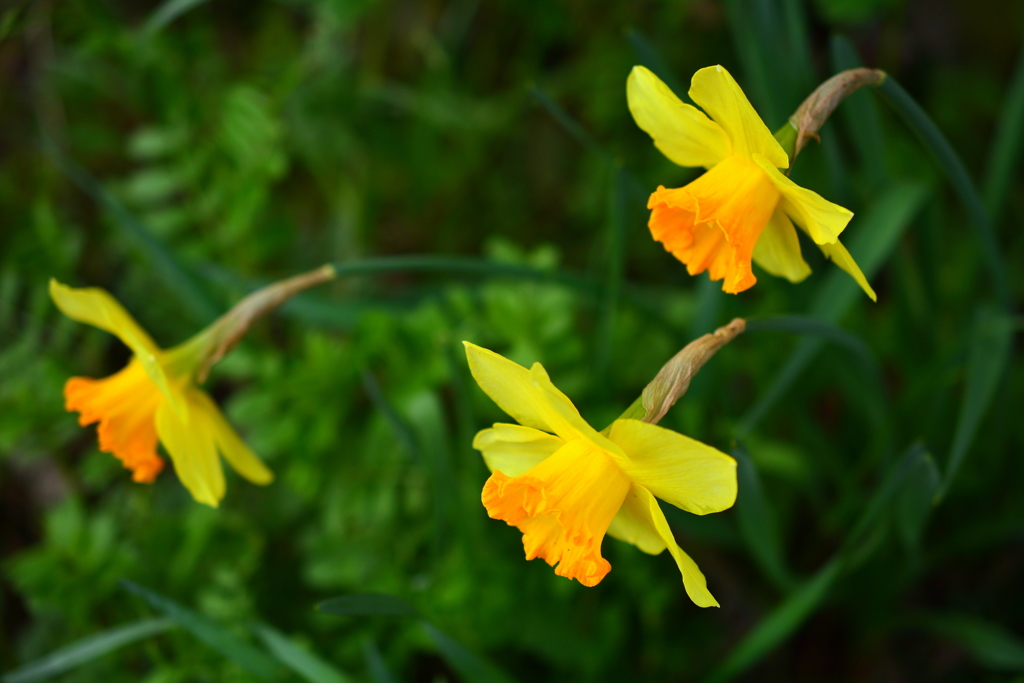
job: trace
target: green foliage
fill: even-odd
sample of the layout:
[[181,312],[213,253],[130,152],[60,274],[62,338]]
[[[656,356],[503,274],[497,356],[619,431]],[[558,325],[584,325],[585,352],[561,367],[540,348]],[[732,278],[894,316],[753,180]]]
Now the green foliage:
[[[1022,363],[1015,347],[1024,277],[1022,125],[1021,7],[977,12],[956,3],[920,22],[918,5],[902,0],[737,0],[592,6],[568,3],[295,0],[134,2],[18,2],[0,13],[0,203],[5,210],[0,242],[0,666],[5,681],[341,681],[984,680],[1022,670],[1021,546],[1024,518]],[[591,424],[605,426],[626,410],[665,361],[688,342],[739,315],[749,331],[719,352],[661,424],[735,454],[740,468],[737,507],[705,518],[665,509],[681,545],[701,566],[722,610],[698,610],[687,600],[673,561],[609,539],[602,548],[614,571],[590,590],[525,560],[518,531],[488,517],[479,500],[487,470],[471,444],[475,432],[506,417],[471,381],[461,342],[468,339],[526,365],[539,360]],[[637,62],[649,66],[684,97],[690,73],[714,62],[728,66],[774,131],[817,83],[838,70],[866,63],[892,75],[885,97],[863,90],[847,100],[794,164],[793,179],[857,213],[842,237],[880,296],[876,305],[805,240],[812,276],[797,286],[758,271],[754,289],[729,297],[703,275],[691,278],[646,230],[648,192],[697,177],[665,159],[630,119],[624,79]],[[61,389],[68,376],[104,377],[122,368],[129,354],[115,338],[61,317],[46,296],[47,279],[111,290],[164,347],[180,342],[253,288],[328,261],[338,265],[338,281],[297,298],[255,329],[214,371],[206,386],[247,442],[276,473],[265,489],[228,474],[228,494],[217,511],[192,502],[169,465],[153,485],[139,485],[64,408]]]

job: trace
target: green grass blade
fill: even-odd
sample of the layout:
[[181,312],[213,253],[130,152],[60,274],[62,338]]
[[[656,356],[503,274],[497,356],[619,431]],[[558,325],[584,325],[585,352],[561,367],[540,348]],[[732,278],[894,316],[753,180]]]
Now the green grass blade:
[[417,441],[408,426],[385,396],[377,378],[370,370],[364,368],[362,373],[363,385],[376,409],[380,412],[387,422],[407,455],[422,462],[425,460],[424,456]]
[[1004,309],[1009,310],[1012,304],[1007,277],[993,228],[983,202],[958,155],[932,120],[917,103],[890,75],[883,82],[877,90],[896,111],[934,158],[959,196],[978,238],[996,296]]
[[394,596],[383,594],[362,594],[342,596],[329,599],[317,605],[318,610],[325,613],[344,616],[401,616],[418,614],[416,608],[406,601]]
[[39,659],[21,666],[4,674],[2,679],[3,683],[31,683],[48,679],[76,668],[124,646],[156,635],[176,627],[176,622],[167,618],[151,618],[112,628],[86,637],[52,652]]
[[798,588],[756,626],[731,652],[719,668],[707,679],[708,683],[724,683],[734,678],[772,651],[792,634],[820,605],[839,576],[842,567],[840,561],[832,560],[816,573],[814,577]]
[[[867,278],[871,279],[881,267],[900,237],[923,206],[927,193],[925,186],[913,183],[900,183],[885,193],[859,222],[849,248]],[[805,338],[798,345],[770,385],[742,419],[736,433],[741,438],[753,430],[802,373],[824,344],[822,338]],[[858,298],[865,296],[849,276],[834,266],[811,304],[811,313],[815,318],[834,323],[841,319]]]
[[779,126],[784,116],[781,105],[777,100],[768,68],[769,62],[755,24],[756,14],[749,1],[741,0],[725,0],[727,18],[730,26],[736,52],[743,69],[744,78],[741,85],[763,119],[773,131]]
[[605,149],[589,131],[573,119],[564,108],[552,98],[539,86],[532,83],[529,87],[530,93],[573,138],[586,149],[597,156],[609,161],[613,160],[613,155]]
[[348,683],[352,680],[332,665],[306,648],[300,646],[279,631],[265,624],[255,624],[252,628],[271,654],[285,667],[310,683]]
[[[708,683],[723,683],[734,678],[774,650],[802,625],[827,597],[830,590],[842,573],[865,560],[864,541],[876,535],[884,522],[883,515],[891,506],[894,497],[901,491],[908,474],[926,453],[921,445],[913,445],[887,475],[837,553],[809,580],[795,590],[754,627],[732,651],[708,679]],[[876,544],[869,547],[868,551],[878,548]]]
[[984,187],[984,205],[993,224],[997,224],[1004,206],[1015,166],[1019,158],[1024,138],[1024,48],[1022,48],[1001,111],[989,157]]
[[148,39],[178,17],[192,9],[208,1],[209,0],[165,0],[150,16],[143,28],[143,36]]
[[69,157],[52,142],[48,142],[43,144],[45,153],[63,174],[110,214],[127,239],[134,245],[162,279],[170,291],[177,295],[185,310],[200,324],[206,324],[217,318],[220,309],[199,285],[191,274],[164,245],[160,243],[126,207],[109,193],[100,181]]
[[740,531],[751,553],[765,575],[779,588],[785,591],[792,588],[793,580],[785,564],[784,555],[775,513],[765,496],[757,469],[742,443],[738,443],[730,452],[737,462],[738,495],[736,506]]
[[955,431],[945,478],[937,498],[942,499],[948,491],[961,466],[997,388],[1004,375],[1009,360],[1011,344],[1015,326],[1012,317],[988,310],[982,310],[977,317],[972,334],[968,359],[965,394]]
[[865,368],[878,370],[877,360],[865,342],[855,335],[830,322],[812,317],[795,315],[747,319],[746,333],[761,331],[776,331],[821,338],[844,348],[851,352]]
[[990,669],[1024,672],[1024,642],[1018,636],[999,625],[972,615],[938,615],[927,618],[924,622],[925,626],[934,633],[957,643],[971,654],[978,663]]
[[941,483],[941,475],[932,457],[926,453],[915,464],[908,474],[907,481],[896,502],[896,518],[897,528],[904,543],[910,549],[917,549],[928,518],[935,504],[935,496]]
[[368,638],[362,641],[362,647],[365,660],[373,683],[397,683],[397,679],[384,661],[374,641]]
[[461,677],[467,683],[511,683],[511,678],[490,662],[474,653],[463,645],[438,629],[426,620],[420,624],[443,658]]
[[[880,113],[876,102],[867,91],[860,90],[851,94],[842,104],[845,127],[852,139],[872,188],[881,188],[885,182],[887,175],[885,168],[885,145]],[[862,66],[855,49],[848,39],[840,35],[832,35],[830,42],[831,63],[834,73]]]
[[130,581],[122,580],[121,584],[128,591],[145,599],[152,608],[164,614],[204,643],[244,669],[264,680],[272,680],[281,672],[274,660],[251,644],[209,619],[152,590]]

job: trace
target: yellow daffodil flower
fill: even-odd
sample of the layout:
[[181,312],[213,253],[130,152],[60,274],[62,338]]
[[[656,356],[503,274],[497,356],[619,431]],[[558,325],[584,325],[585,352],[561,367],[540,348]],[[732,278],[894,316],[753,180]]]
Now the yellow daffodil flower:
[[600,554],[604,534],[632,543],[645,553],[658,554],[667,548],[679,567],[688,596],[700,607],[718,606],[695,562],[680,549],[655,497],[700,516],[732,507],[737,491],[735,460],[716,449],[665,428],[632,419],[619,419],[600,434],[585,422],[568,398],[553,385],[543,367],[537,362],[529,370],[489,350],[464,342],[471,372],[484,392],[520,424],[497,424],[478,433],[473,442],[492,472],[483,489],[482,501],[490,517],[500,519],[522,531],[526,559],[543,558],[560,576],[574,578],[587,587],[598,584],[612,567]]
[[64,387],[66,410],[79,412],[82,427],[99,421],[98,436],[100,450],[114,454],[131,471],[134,482],[152,483],[165,464],[157,452],[157,442],[162,443],[173,463],[179,480],[198,502],[217,507],[225,492],[225,480],[218,453],[243,477],[256,484],[267,485],[274,476],[231,427],[213,401],[198,385],[205,380],[207,372],[243,335],[254,320],[300,291],[334,277],[333,267],[325,267],[272,284],[246,297],[221,318],[182,344],[163,351],[109,292],[98,288],[71,288],[51,279],[49,290],[54,303],[68,317],[114,334],[132,351],[133,357],[124,369],[102,380],[73,376]]
[[649,223],[652,236],[696,275],[707,270],[712,280],[723,280],[723,291],[736,294],[755,285],[752,260],[771,274],[797,283],[811,272],[802,256],[794,223],[816,243],[824,254],[855,279],[873,301],[877,296],[838,237],[854,214],[793,182],[778,169],[789,168],[789,156],[761,120],[732,76],[721,66],[704,67],[693,75],[689,95],[704,111],[682,102],[659,78],[643,66],[634,66],[626,84],[629,108],[638,126],[651,136],[657,148],[676,164],[709,169],[700,177],[683,188],[669,189],[659,186],[647,203],[652,212]]
[[164,461],[157,453],[157,441],[161,442],[172,459],[179,479],[198,502],[217,507],[225,492],[225,482],[218,451],[239,474],[256,484],[269,484],[273,478],[272,473],[251,451],[228,423],[212,399],[196,385],[196,377],[205,360],[210,340],[209,327],[184,343],[167,350],[161,349],[121,305],[105,290],[95,288],[73,289],[51,279],[50,294],[57,306],[68,317],[114,334],[132,350],[134,356],[124,369],[105,379],[74,377],[68,380],[64,390],[67,410],[80,412],[79,423],[84,426],[99,421],[98,435],[100,450],[114,454],[131,471],[135,482],[152,483],[163,467]]

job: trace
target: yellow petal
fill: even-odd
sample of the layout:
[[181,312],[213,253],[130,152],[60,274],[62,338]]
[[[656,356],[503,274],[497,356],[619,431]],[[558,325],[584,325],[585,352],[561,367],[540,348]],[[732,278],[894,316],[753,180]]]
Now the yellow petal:
[[[639,512],[634,510],[634,506],[624,504],[614,518],[607,531],[608,535],[636,546],[643,552],[653,555],[659,554],[667,548],[665,542],[653,525],[645,507],[641,506]],[[633,493],[631,488],[631,493],[627,494],[626,501],[636,501],[639,494]]]
[[156,413],[156,425],[159,438],[170,456],[180,481],[198,502],[217,507],[225,492],[225,484],[223,472],[217,453],[215,437],[207,421],[203,419],[190,419],[192,415],[203,410],[195,396],[199,390],[192,390],[179,397],[185,413],[185,420],[165,402],[160,405]]
[[866,279],[858,265],[854,260],[845,247],[838,240],[833,244],[820,244],[819,246],[826,257],[830,258],[834,263],[853,277],[863,290],[873,301],[877,301],[876,294]]
[[623,508],[629,510],[631,515],[642,523],[655,531],[673,556],[681,573],[685,590],[692,601],[699,607],[720,606],[707,588],[706,579],[693,560],[679,547],[664,515],[654,495],[642,486],[633,484],[623,503]]
[[811,270],[802,257],[798,236],[792,223],[781,207],[777,207],[754,248],[753,259],[757,264],[772,275],[785,278],[794,283],[800,282],[810,274]]
[[123,307],[120,303],[105,290],[98,288],[71,288],[51,278],[49,285],[49,292],[55,304],[69,318],[101,329],[117,336],[133,353],[140,362],[148,375],[179,414],[184,414],[184,407],[178,403],[176,393],[171,390],[163,367],[160,362],[161,351],[154,341]]
[[509,477],[515,477],[523,474],[558,450],[565,442],[560,438],[539,430],[518,425],[498,423],[491,428],[480,431],[474,439],[472,447],[481,451],[486,464],[491,471],[499,471]]
[[689,167],[702,166],[710,168],[732,152],[729,138],[719,125],[709,119],[704,113],[692,106],[684,103],[654,74],[643,66],[634,66],[627,80],[627,97],[629,109],[638,126],[651,136],[656,147],[671,160],[677,164]]
[[782,195],[780,205],[784,212],[818,244],[834,243],[854,215],[852,211],[826,200],[816,193],[799,186],[772,166],[768,159],[756,154],[754,159],[767,173]]
[[613,422],[609,436],[627,455],[627,463],[620,465],[633,482],[644,487],[659,498],[689,512],[700,515],[722,511],[734,505],[737,492],[736,463],[731,457],[712,447],[668,429],[635,420],[626,419]]
[[553,433],[568,441],[582,436],[617,458],[624,457],[620,449],[586,423],[568,398],[554,386],[543,367],[537,362],[529,370],[491,351],[464,341],[471,373],[481,388],[498,406],[522,425]]
[[239,436],[232,426],[227,422],[219,408],[207,394],[199,389],[192,392],[197,408],[194,414],[207,423],[207,429],[213,434],[215,442],[221,454],[236,472],[254,484],[267,485],[273,481],[274,475],[269,469],[252,451]]
[[754,153],[764,155],[776,168],[788,168],[789,157],[756,112],[737,83],[724,67],[717,65],[701,69],[693,75],[689,96],[725,131],[731,142],[732,153],[749,161]]

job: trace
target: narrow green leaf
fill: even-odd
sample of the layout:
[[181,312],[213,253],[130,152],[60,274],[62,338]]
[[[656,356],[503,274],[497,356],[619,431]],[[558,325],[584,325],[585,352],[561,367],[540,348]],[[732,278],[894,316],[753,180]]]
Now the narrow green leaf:
[[614,157],[586,129],[572,118],[565,109],[553,99],[539,86],[532,83],[529,87],[530,93],[549,113],[563,128],[569,135],[590,152],[610,162]]
[[808,581],[795,591],[765,617],[731,652],[719,668],[707,679],[709,683],[723,683],[734,678],[772,651],[792,634],[817,608],[825,598],[841,572],[842,563],[834,559],[829,562]]
[[830,322],[812,317],[794,315],[747,319],[746,332],[767,331],[779,331],[805,336],[818,337],[836,344],[850,351],[864,367],[877,370],[878,363],[869,347],[860,338]]
[[311,683],[347,683],[352,680],[335,667],[306,648],[299,645],[279,631],[265,624],[254,624],[252,629],[275,658],[290,670]]
[[213,621],[192,611],[172,600],[143,586],[123,579],[120,584],[128,591],[145,599],[151,607],[161,612],[209,646],[246,670],[265,680],[271,680],[280,673],[279,667],[269,656],[241,638]]
[[[929,191],[924,185],[910,182],[900,182],[889,189],[870,207],[862,219],[855,217],[844,235],[849,241],[849,250],[867,279],[873,278],[888,258],[905,231],[924,206]],[[829,263],[829,272],[811,307],[812,315],[833,322],[838,322],[856,301],[871,303],[849,275]]]
[[21,666],[4,674],[2,679],[3,683],[29,683],[48,679],[78,667],[124,646],[164,632],[177,626],[173,620],[166,618],[153,618],[142,620],[102,631],[86,637],[52,652],[39,659]]
[[844,540],[840,549],[813,577],[791,593],[746,635],[708,679],[709,683],[723,683],[734,678],[771,652],[801,626],[818,608],[842,573],[850,570],[865,559],[870,551],[878,547],[878,543],[867,543],[879,537],[879,533],[885,530],[883,513],[891,506],[892,499],[901,489],[909,473],[926,453],[921,445],[913,445],[900,459],[885,477],[857,522]]
[[43,148],[47,156],[62,173],[110,214],[127,239],[134,245],[162,279],[170,291],[176,294],[184,309],[200,324],[207,324],[216,318],[219,313],[219,308],[172,252],[155,238],[135,216],[123,204],[113,197],[97,179],[68,156],[52,141],[44,141]]
[[407,455],[422,462],[425,459],[418,443],[408,426],[386,397],[375,375],[368,369],[364,368],[362,372],[363,385],[376,409],[380,412],[387,422]]
[[[861,163],[873,188],[882,188],[887,176],[885,168],[885,145],[880,113],[876,102],[869,92],[860,90],[853,93],[842,103],[841,112],[846,129],[852,138]],[[862,66],[855,49],[848,39],[840,35],[832,35],[830,42],[830,52],[833,71],[838,72]]]
[[973,226],[984,256],[996,295],[1003,309],[1010,310],[1012,303],[1006,272],[992,225],[980,196],[958,155],[932,120],[917,103],[890,75],[883,82],[877,90],[903,119],[936,161],[959,196]]
[[444,659],[463,679],[467,683],[511,683],[509,676],[485,659],[477,655],[461,644],[426,621],[422,621],[421,626],[433,642]]
[[419,447],[429,474],[432,491],[431,506],[434,518],[434,552],[440,553],[449,534],[449,508],[454,493],[457,489],[450,461],[451,441],[447,428],[448,422],[439,397],[435,391],[424,389],[406,400],[403,405],[403,413]]
[[163,4],[158,7],[150,16],[142,30],[144,37],[149,38],[178,17],[190,10],[208,1],[209,0],[166,0]]
[[757,469],[742,443],[738,443],[730,452],[737,461],[738,495],[736,506],[740,531],[747,545],[762,571],[781,590],[789,590],[793,584],[793,580],[786,566],[776,516],[763,491]]
[[1009,359],[1012,338],[1015,326],[1013,318],[984,308],[979,312],[973,330],[967,365],[966,389],[955,431],[945,478],[937,498],[942,499],[948,491],[961,466],[1002,377]]
[[368,638],[362,641],[362,646],[364,655],[371,678],[374,683],[397,683],[397,679],[385,663],[374,641]]
[[999,625],[972,615],[938,615],[926,618],[924,622],[925,626],[936,634],[954,641],[963,647],[982,665],[991,669],[1024,672],[1024,642],[1018,636]]
[[[583,126],[575,120],[539,86],[531,83],[530,91],[533,96],[574,139],[590,152],[610,165],[615,166],[621,165],[619,160],[597,141],[595,137]],[[630,172],[625,169],[625,180],[631,193],[638,197],[642,198],[645,202],[651,191]]]
[[927,453],[915,463],[909,474],[903,489],[895,502],[897,527],[904,544],[910,548],[917,548],[929,515],[935,504],[935,497],[941,482],[941,476],[933,458]]
[[890,469],[866,506],[859,520],[845,538],[836,556],[843,558],[848,569],[867,558],[863,546],[868,545],[872,547],[870,541],[887,519],[886,512],[892,508],[892,503],[904,489],[907,479],[923,459],[929,457],[925,445],[917,443],[911,446]]
[[382,594],[361,594],[342,596],[329,599],[317,605],[317,610],[330,614],[348,616],[367,616],[371,615],[388,616],[418,615],[417,609],[404,600],[394,596]]
[[1015,166],[1019,158],[1024,139],[1024,47],[1022,47],[1000,114],[995,136],[991,146],[984,187],[984,205],[993,224],[997,224],[1003,209]]
[[771,129],[777,128],[784,117],[781,103],[776,101],[778,91],[774,88],[769,66],[774,62],[767,53],[758,30],[756,10],[748,0],[725,0],[726,13],[734,43],[734,48],[743,67],[743,88],[761,116]]
[[[869,210],[866,216],[849,230],[856,230],[849,248],[868,280],[879,270],[900,237],[923,206],[928,192],[924,186],[913,183],[900,183],[888,190]],[[825,342],[821,337],[803,339],[790,356],[769,387],[742,419],[736,433],[739,438],[749,433],[771,409],[802,373],[817,354]],[[859,287],[846,273],[833,266],[811,305],[811,313],[815,318],[834,323],[842,318],[856,300],[864,297]]]

